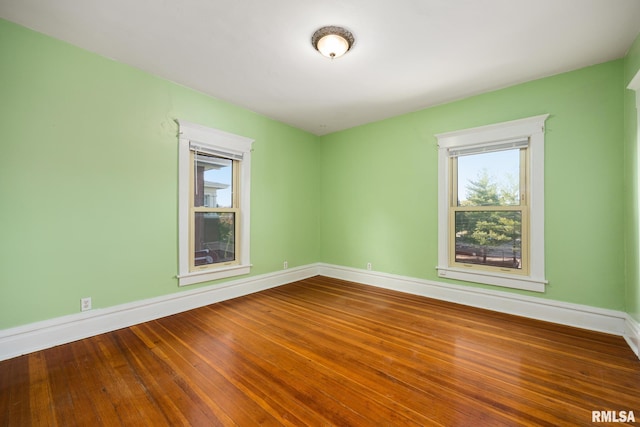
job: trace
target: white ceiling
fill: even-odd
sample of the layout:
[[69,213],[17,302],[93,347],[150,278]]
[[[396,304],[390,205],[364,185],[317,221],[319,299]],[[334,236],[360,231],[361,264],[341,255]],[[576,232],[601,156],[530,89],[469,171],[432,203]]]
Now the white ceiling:
[[[640,30],[640,0],[204,0],[0,0],[0,17],[124,63],[318,135],[325,134],[499,88],[623,57]],[[345,56],[332,61],[318,54],[309,43],[314,30],[326,25],[343,25],[354,33],[356,44]]]

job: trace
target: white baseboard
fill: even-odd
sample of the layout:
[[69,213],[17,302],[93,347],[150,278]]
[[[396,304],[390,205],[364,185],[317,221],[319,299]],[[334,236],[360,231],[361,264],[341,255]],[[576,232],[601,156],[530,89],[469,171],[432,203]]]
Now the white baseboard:
[[[624,329],[630,330],[629,316],[624,312],[583,305],[568,303],[536,297],[525,296],[502,291],[476,288],[371,271],[333,265],[320,264],[318,271],[320,275],[367,284],[379,287],[490,310],[601,332],[627,337]],[[635,329],[636,343],[640,329]]]
[[133,302],[107,308],[93,310],[20,326],[0,331],[0,361],[21,355],[74,341],[196,308],[260,291],[317,275],[317,264],[313,264],[271,273],[239,279],[224,283]]
[[636,355],[640,358],[640,323],[624,312],[519,295],[501,291],[476,288],[328,264],[312,264],[295,268],[231,281],[225,283],[124,304],[104,309],[97,309],[7,329],[0,331],[0,361],[21,355],[141,323],[196,308],[275,287],[317,275],[331,277],[432,298],[555,323],[623,336]]
[[624,337],[627,342],[636,355],[640,358],[640,322],[636,321],[631,315],[627,315],[627,318],[625,324],[625,330]]

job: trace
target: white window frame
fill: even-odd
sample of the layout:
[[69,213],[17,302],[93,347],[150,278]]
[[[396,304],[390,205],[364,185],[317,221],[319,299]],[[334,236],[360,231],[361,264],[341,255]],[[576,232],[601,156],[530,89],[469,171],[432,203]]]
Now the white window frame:
[[[226,278],[250,273],[251,266],[250,259],[250,194],[251,172],[251,147],[254,140],[244,137],[182,120],[178,120],[179,129],[178,148],[178,172],[179,176],[178,189],[178,205],[179,271],[177,276],[179,280],[179,286],[183,286]],[[210,268],[190,271],[190,197],[191,169],[193,164],[190,153],[194,144],[205,150],[211,150],[221,153],[226,153],[237,158],[242,158],[238,161],[239,216],[239,251],[237,264],[222,266],[213,264]]]
[[[438,161],[438,264],[437,268],[439,277],[464,281],[539,292],[544,292],[547,282],[545,278],[544,255],[544,139],[545,122],[549,114],[532,117],[435,135],[438,141],[439,152]],[[451,267],[449,253],[450,237],[449,212],[451,184],[449,151],[480,147],[523,138],[529,139],[528,153],[529,187],[529,275],[524,275],[494,272],[471,268]]]
[[636,107],[638,128],[638,133],[640,136],[640,72],[639,70],[626,88],[635,92]]

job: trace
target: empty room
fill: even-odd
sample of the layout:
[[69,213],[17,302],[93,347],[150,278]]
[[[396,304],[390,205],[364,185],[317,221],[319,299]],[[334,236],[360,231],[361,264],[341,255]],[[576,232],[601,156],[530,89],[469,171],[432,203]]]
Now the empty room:
[[148,1],[0,0],[0,426],[280,425],[291,426],[556,426],[640,423],[640,0],[536,0],[259,1],[183,0]]

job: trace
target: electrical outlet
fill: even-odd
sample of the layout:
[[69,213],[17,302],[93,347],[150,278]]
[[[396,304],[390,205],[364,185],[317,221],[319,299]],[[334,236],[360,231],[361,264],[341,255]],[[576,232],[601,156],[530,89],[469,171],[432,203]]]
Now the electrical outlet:
[[285,261],[283,263],[283,269],[288,269],[288,263],[289,262]]
[[92,301],[91,297],[86,297],[88,298],[82,298],[81,301],[81,311],[84,311],[91,310],[92,306]]
[[372,264],[373,263],[369,262],[367,264],[367,270],[370,270],[368,271],[372,270]]

